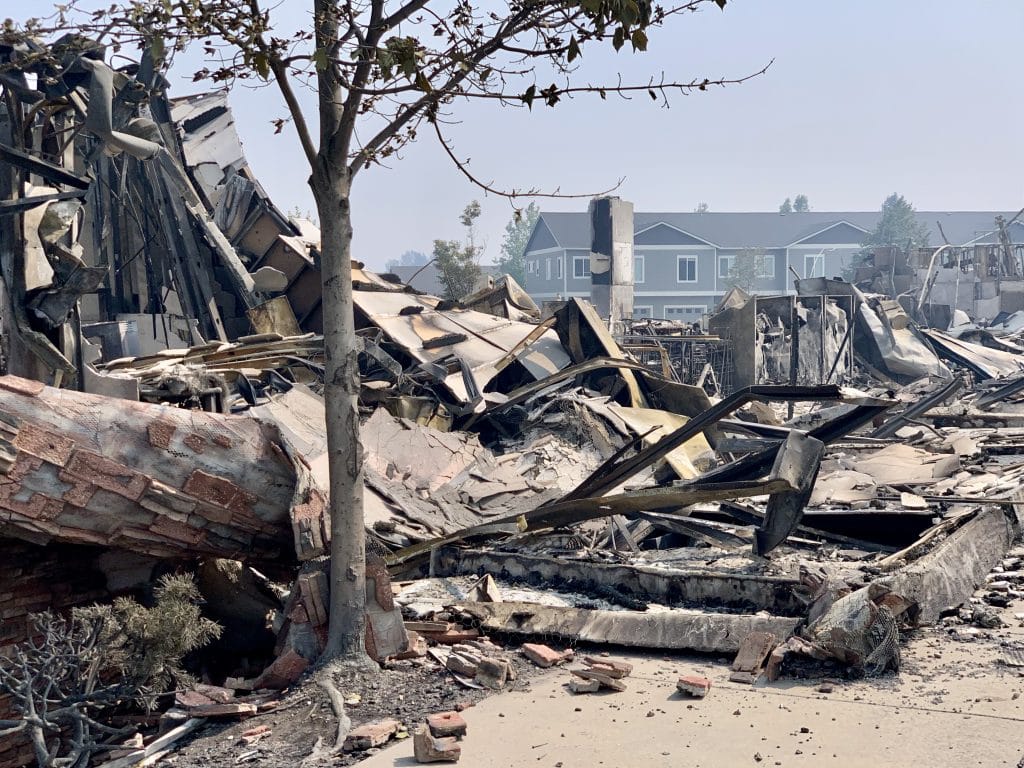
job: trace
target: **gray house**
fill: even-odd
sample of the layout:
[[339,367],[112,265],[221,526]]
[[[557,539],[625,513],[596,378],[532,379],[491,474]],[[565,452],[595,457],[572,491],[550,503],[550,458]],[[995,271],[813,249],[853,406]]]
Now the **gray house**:
[[[737,256],[757,255],[753,292],[764,294],[794,293],[793,277],[843,276],[880,216],[879,212],[811,212],[785,214],[752,212],[716,213],[635,213],[633,248],[635,285],[634,292],[634,318],[650,317],[695,322],[711,311],[730,286],[728,279]],[[591,223],[587,212],[542,212],[525,250],[527,291],[538,304],[555,299],[590,296]],[[954,245],[998,243],[994,218],[1001,214],[1009,221],[1016,212],[918,212],[919,220],[929,227],[931,245],[944,243],[942,232]],[[1013,242],[1024,242],[1024,224],[1018,221],[1010,228]]]

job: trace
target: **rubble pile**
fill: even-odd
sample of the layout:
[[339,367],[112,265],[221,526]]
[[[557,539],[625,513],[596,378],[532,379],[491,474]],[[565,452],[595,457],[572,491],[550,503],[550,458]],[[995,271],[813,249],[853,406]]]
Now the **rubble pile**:
[[[989,332],[953,334],[919,327],[898,302],[824,277],[798,282],[796,297],[731,297],[713,324],[732,341],[734,368],[727,377],[708,375],[709,388],[678,383],[668,353],[653,368],[624,349],[589,302],[570,298],[546,319],[509,276],[456,303],[423,294],[353,261],[367,537],[367,650],[375,661],[415,660],[467,688],[502,690],[517,678],[511,643],[542,668],[570,662],[577,643],[736,655],[731,679],[748,683],[779,678],[796,656],[840,662],[856,675],[897,671],[902,632],[952,615],[986,627],[991,620],[971,597],[981,584],[991,605],[1017,598],[1021,562],[1005,555],[1020,535],[1024,462],[1024,352]],[[144,591],[159,571],[195,569],[211,612],[229,628],[220,660],[205,665],[206,686],[178,693],[162,737],[129,751],[146,760],[209,717],[248,717],[275,705],[272,691],[291,687],[323,651],[328,620],[330,531],[317,232],[308,222],[291,221],[275,208],[247,169],[222,94],[168,100],[157,81],[140,82],[148,100],[126,97],[153,68],[114,73],[95,49],[55,49],[65,69],[46,94],[20,85],[21,108],[46,130],[14,133],[0,116],[0,241],[5,375],[0,379],[0,653],[27,639],[29,614]],[[458,761],[465,723],[444,712],[421,725],[388,721],[362,725],[348,735],[350,751],[376,748],[398,733],[411,733],[420,762]],[[584,655],[568,686],[573,693],[624,688],[632,667],[609,657]],[[80,138],[57,151],[53,134],[74,116],[36,106],[72,102],[89,116]],[[708,680],[684,675],[677,685],[687,696],[707,696]],[[0,765],[24,762],[25,744],[0,747]],[[0,47],[0,60],[15,61],[31,44]],[[54,63],[42,57],[35,75],[55,75]]]

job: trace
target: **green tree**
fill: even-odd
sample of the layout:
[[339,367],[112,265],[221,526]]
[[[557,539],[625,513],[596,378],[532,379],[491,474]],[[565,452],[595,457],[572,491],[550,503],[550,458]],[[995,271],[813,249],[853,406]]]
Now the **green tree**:
[[786,214],[792,213],[794,209],[791,199],[788,196],[784,201],[779,207],[779,213]]
[[759,280],[764,278],[768,260],[763,248],[745,248],[734,257],[727,276],[724,280],[727,285],[732,288],[738,288],[749,293],[753,290]]
[[458,300],[472,293],[482,273],[479,264],[479,260],[484,248],[476,243],[475,224],[481,213],[480,203],[474,200],[467,205],[460,217],[460,222],[466,229],[466,237],[464,242],[453,240],[435,240],[433,246],[433,255],[444,290],[444,299]]
[[521,285],[525,284],[526,279],[525,264],[525,250],[541,213],[536,203],[531,202],[525,209],[516,211],[511,220],[506,224],[504,237],[501,246],[501,255],[498,259],[497,264],[501,272],[508,274]]
[[808,212],[810,209],[808,197],[803,194],[798,194],[793,201],[793,212]]
[[864,246],[897,246],[901,248],[927,246],[929,235],[927,226],[918,220],[914,206],[901,195],[893,193],[883,203],[879,220],[875,228],[864,241]]
[[[637,53],[647,50],[649,30],[712,4],[724,9],[727,0],[679,0],[678,4],[657,5],[651,0],[510,0],[505,3],[428,0],[309,0],[312,15],[293,35],[275,24],[274,13],[290,13],[289,7],[257,0],[115,0],[99,12],[76,8],[76,0],[61,4],[57,26],[112,41],[123,56],[130,44],[139,43],[158,56],[194,45],[203,49],[209,63],[194,78],[227,85],[240,80],[273,82],[288,109],[287,121],[294,130],[309,166],[309,181],[321,226],[322,303],[326,362],[325,388],[331,523],[330,623],[324,658],[369,669],[365,648],[365,538],[363,508],[363,466],[358,407],[359,382],[350,263],[352,235],[351,203],[355,179],[371,167],[398,159],[401,150],[427,130],[466,178],[490,193],[515,197],[539,193],[535,190],[501,190],[478,179],[445,136],[454,108],[470,102],[522,107],[553,106],[588,94],[607,100],[608,94],[643,95],[664,103],[670,96],[745,81],[767,70],[732,79],[680,81],[657,77],[632,84],[615,77],[608,84],[589,81],[581,65],[584,53],[602,45]],[[315,124],[300,104],[299,89],[310,87],[317,93]],[[33,21],[30,31],[38,37],[44,25]]]
[[701,202],[695,207],[694,212],[700,214],[709,212],[710,208],[708,203],[704,202]]

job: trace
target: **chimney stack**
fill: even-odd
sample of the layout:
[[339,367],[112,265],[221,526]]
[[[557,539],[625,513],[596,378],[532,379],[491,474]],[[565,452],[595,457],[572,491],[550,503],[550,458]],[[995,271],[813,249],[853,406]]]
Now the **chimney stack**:
[[612,333],[621,332],[623,320],[633,316],[634,273],[633,250],[634,220],[633,204],[616,197],[602,197],[591,200],[589,208],[591,227],[591,301],[602,318],[607,318]]

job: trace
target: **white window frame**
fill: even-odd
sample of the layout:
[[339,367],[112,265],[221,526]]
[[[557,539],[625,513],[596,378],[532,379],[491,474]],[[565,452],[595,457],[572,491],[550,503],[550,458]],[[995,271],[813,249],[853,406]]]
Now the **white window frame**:
[[[645,281],[645,254],[638,254],[634,253],[634,284],[643,284]],[[639,267],[639,277],[637,277],[637,267]]]
[[549,258],[545,258],[545,279],[549,282],[552,278],[552,260]]
[[[759,260],[757,277],[760,279],[771,279],[775,278],[775,254],[763,254],[757,257]],[[770,271],[765,269],[768,264],[772,265]]]
[[[633,310],[633,320],[642,319],[654,319],[653,305],[634,305]],[[648,314],[644,316],[638,317],[636,313],[640,310],[647,310]]]
[[560,281],[563,277],[563,256],[560,255],[555,257],[556,273],[555,278]]
[[[669,318],[669,310],[688,310],[687,314],[697,314],[696,320],[703,325],[702,321],[704,316],[708,311],[707,305],[703,304],[667,304],[663,306],[663,318],[667,320],[674,319],[683,319],[681,318]],[[686,322],[693,322],[695,321],[687,319]]]
[[[588,253],[581,256],[573,256],[573,275],[574,279],[587,279],[591,277],[590,262],[590,257]],[[582,269],[580,269],[580,264],[584,265]]]
[[[824,253],[809,254],[805,253],[804,256],[804,278],[820,277],[824,277]],[[820,274],[814,274],[814,265],[809,270],[807,265],[816,263],[820,266]]]
[[[728,278],[735,264],[736,254],[731,255],[723,255],[718,257],[718,277],[721,279]],[[725,272],[722,268],[723,262],[726,266]]]
[[[698,282],[699,278],[699,257],[695,254],[678,254],[676,258],[676,273],[677,283],[693,284]],[[684,260],[693,262],[694,267],[693,274],[693,279],[680,279],[680,265]]]

